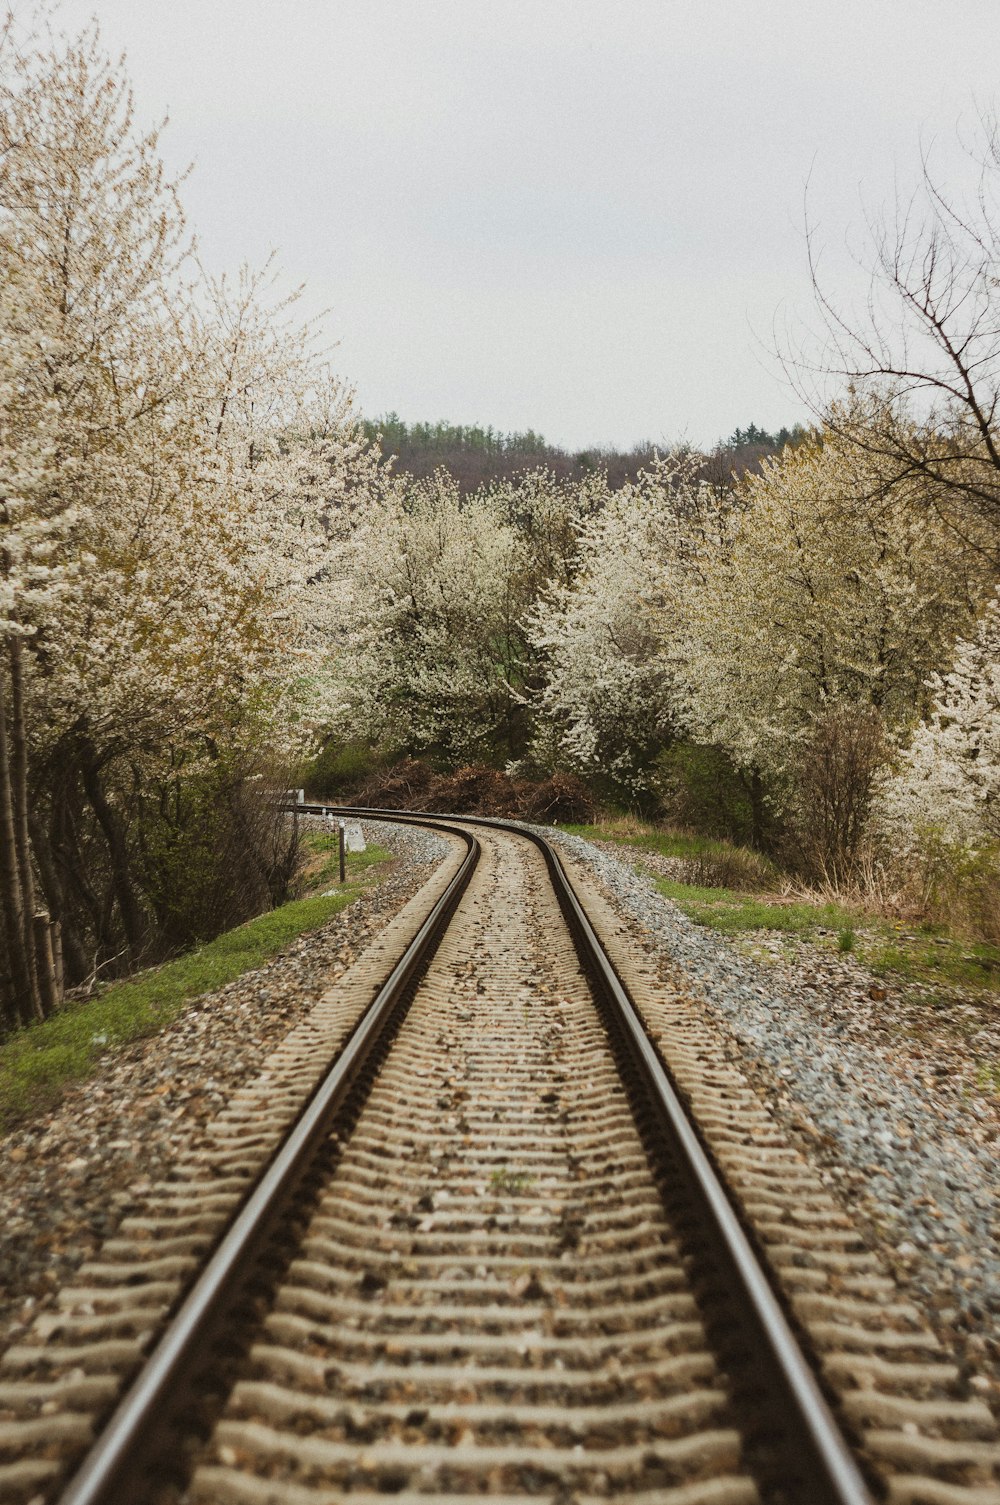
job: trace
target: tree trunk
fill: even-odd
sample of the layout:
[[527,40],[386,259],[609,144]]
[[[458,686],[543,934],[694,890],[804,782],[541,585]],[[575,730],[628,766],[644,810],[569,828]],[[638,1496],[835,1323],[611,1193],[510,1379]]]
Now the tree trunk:
[[46,991],[39,973],[39,962],[34,923],[35,905],[35,890],[28,816],[28,762],[25,718],[23,640],[19,634],[13,634],[9,640],[9,655],[11,686],[10,769],[15,838],[20,881],[25,941],[35,1007],[41,1016],[46,1012]]
[[82,981],[89,969],[77,925],[69,909],[64,885],[56,866],[50,835],[39,815],[31,810],[29,817],[32,844],[42,888],[53,923],[53,944],[59,994],[63,993],[62,974],[67,970],[72,981]]
[[38,981],[43,1013],[49,1016],[62,1001],[53,946],[53,923],[47,913],[36,913],[33,917],[34,942],[37,965]]
[[132,883],[125,832],[117,813],[108,800],[101,782],[98,762],[92,746],[85,742],[81,745],[81,765],[84,787],[108,846],[111,862],[112,884],[132,961],[138,960],[143,950],[144,928],[142,913]]
[[13,994],[11,1001],[13,1016],[11,1022],[27,1023],[41,1016],[40,1004],[33,989],[25,927],[25,913],[16,845],[15,805],[12,786],[5,691],[5,687],[0,680],[0,898]]
[[68,800],[62,798],[53,809],[52,855],[59,868],[63,890],[67,896],[67,909],[70,904],[70,897],[73,893],[88,915],[99,947],[111,939],[101,929],[102,901],[91,883],[81,854],[78,827],[78,817],[82,810],[74,812]]
[[755,767],[750,771],[749,790],[751,809],[751,844],[755,850],[762,851],[764,847],[765,831],[765,816],[763,782],[759,770]]

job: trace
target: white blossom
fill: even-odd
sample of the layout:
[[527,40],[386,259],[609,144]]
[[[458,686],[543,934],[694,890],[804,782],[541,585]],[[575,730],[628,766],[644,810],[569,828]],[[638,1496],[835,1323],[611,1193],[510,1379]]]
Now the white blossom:
[[876,463],[828,433],[820,443],[805,444],[763,464],[763,473],[745,481],[719,547],[708,555],[693,586],[686,719],[696,738],[723,746],[739,765],[767,772],[776,792],[795,764],[796,749],[827,710],[841,703],[874,706],[890,729],[903,734],[922,707],[926,677],[948,657],[956,636],[971,619],[989,579],[984,557],[955,547],[954,536],[936,515],[931,499],[917,485],[885,484]]
[[503,518],[495,496],[461,497],[455,482],[443,471],[423,482],[387,481],[372,508],[361,516],[347,546],[342,566],[347,583],[342,605],[350,633],[341,672],[342,713],[354,732],[413,750],[440,748],[457,758],[479,756],[497,739],[503,739],[519,708],[518,682],[524,669],[521,637],[522,585],[528,562],[527,546],[515,527]]
[[663,459],[635,484],[605,497],[603,509],[579,523],[579,563],[571,582],[557,584],[543,599],[531,620],[531,640],[543,658],[546,677],[539,701],[541,723],[535,741],[540,756],[605,778],[629,790],[644,787],[652,759],[677,732],[684,659],[687,653],[686,592],[701,544],[700,535],[714,509],[706,492],[695,484],[690,465]]
[[885,823],[898,850],[906,854],[934,836],[974,850],[1000,840],[1000,598],[990,601],[973,636],[959,641],[950,671],[932,676],[929,687],[933,697],[929,717],[917,729],[900,769],[885,792]]

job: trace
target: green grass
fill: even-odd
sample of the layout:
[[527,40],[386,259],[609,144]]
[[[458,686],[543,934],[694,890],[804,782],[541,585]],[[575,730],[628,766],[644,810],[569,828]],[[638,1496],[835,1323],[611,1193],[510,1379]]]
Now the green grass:
[[533,1187],[535,1178],[527,1172],[515,1172],[504,1168],[490,1173],[490,1185],[492,1189],[501,1193],[517,1193],[529,1191]]
[[1000,1095],[1000,1062],[979,1065],[977,1073],[977,1084],[986,1091]]
[[957,987],[995,991],[1000,984],[1000,947],[964,939],[932,926],[906,928],[874,913],[835,902],[803,899],[780,901],[763,887],[770,880],[766,862],[755,876],[756,855],[723,841],[655,827],[631,817],[611,816],[596,825],[574,825],[563,828],[587,839],[605,839],[642,852],[703,861],[709,881],[715,866],[724,883],[728,870],[739,876],[740,888],[683,883],[654,875],[657,888],[695,922],[736,937],[759,929],[796,937],[823,948],[851,954],[874,975],[941,988]]
[[[304,879],[311,890],[320,890],[339,883],[339,839],[336,833],[313,831],[304,832],[301,837],[301,844],[307,855]],[[346,865],[349,878],[354,881],[369,869],[385,861],[391,855],[379,847],[368,847],[363,853],[346,853]]]
[[[319,927],[356,898],[369,879],[371,870],[387,860],[391,854],[375,846],[360,854],[348,854],[348,882],[334,894],[313,893],[260,916],[163,965],[128,980],[113,983],[91,1000],[72,1002],[45,1021],[18,1031],[0,1046],[0,1130],[52,1104],[66,1083],[88,1076],[102,1052],[152,1034],[167,1026],[194,997],[213,991],[265,962],[298,936]],[[328,843],[334,848],[333,868],[336,872],[336,838],[309,831],[302,844],[320,859],[319,870],[307,872],[310,889],[329,885],[331,863],[327,856]]]
[[723,841],[694,834],[663,829],[640,822],[630,817],[612,818],[599,824],[567,824],[559,828],[588,840],[606,840],[615,841],[664,856],[690,859],[722,856],[732,851],[731,845]]
[[821,929],[841,931],[863,924],[863,916],[838,904],[801,901],[778,902],[768,896],[761,897],[723,888],[708,888],[685,884],[666,879],[656,879],[660,893],[670,898],[691,918],[698,923],[732,934],[764,929],[808,936]]
[[1000,948],[984,943],[971,943],[961,938],[945,935],[939,936],[939,944],[928,944],[929,936],[920,931],[912,939],[899,937],[892,927],[882,926],[882,933],[865,951],[863,958],[872,971],[883,975],[895,974],[921,981],[995,991],[1000,983]]
[[841,952],[851,951],[873,974],[927,984],[995,990],[1000,979],[1000,948],[983,943],[969,943],[961,938],[922,930],[908,931],[878,916],[834,903],[797,900],[785,903],[720,888],[703,888],[657,878],[657,888],[695,922],[734,936],[762,929],[795,936]]
[[628,845],[638,851],[670,859],[681,859],[688,866],[687,878],[695,883],[729,887],[749,892],[759,891],[778,881],[779,875],[772,862],[760,853],[724,840],[651,825],[630,816],[607,816],[599,825],[574,825],[563,828],[588,839],[604,839]]

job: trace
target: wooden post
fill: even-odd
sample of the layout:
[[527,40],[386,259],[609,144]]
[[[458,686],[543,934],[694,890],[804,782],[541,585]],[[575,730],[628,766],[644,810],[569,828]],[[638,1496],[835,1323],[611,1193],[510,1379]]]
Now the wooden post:
[[343,884],[346,879],[346,830],[344,821],[340,821],[338,832],[339,865],[340,883]]

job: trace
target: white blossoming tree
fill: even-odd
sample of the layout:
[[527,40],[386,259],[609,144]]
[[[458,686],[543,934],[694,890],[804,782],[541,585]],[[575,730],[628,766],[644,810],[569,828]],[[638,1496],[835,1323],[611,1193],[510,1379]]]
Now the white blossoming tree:
[[[179,922],[175,905],[200,832],[231,846],[263,897],[280,890],[284,859],[261,851],[247,802],[247,774],[301,746],[319,658],[328,636],[322,578],[329,569],[342,513],[360,504],[375,463],[351,418],[349,395],[330,379],[292,302],[272,299],[266,275],[213,285],[190,260],[176,191],[158,162],[158,133],[138,131],[126,80],[90,30],[78,40],[12,49],[0,81],[0,267],[5,315],[0,343],[0,621],[5,669],[0,695],[0,828],[4,838],[2,1011],[7,1021],[32,1019],[56,1002],[62,967],[72,982],[124,949],[134,960],[184,938],[186,925],[214,922],[203,895],[193,894]],[[35,921],[39,889],[62,935]]]
[[353,532],[344,557],[342,581],[330,589],[343,600],[350,640],[342,661],[340,724],[393,748],[439,753],[452,761],[484,756],[514,743],[522,711],[524,582],[528,559],[526,544],[489,495],[462,498],[455,482],[442,470],[426,481],[386,481],[379,499]]
[[13,267],[0,292],[0,645],[3,654],[0,687],[0,882],[4,951],[21,1021],[39,1016],[57,991],[54,956],[49,963],[50,932],[40,935],[35,922],[35,886],[29,829],[28,750],[24,643],[40,615],[56,610],[68,582],[68,571],[58,554],[71,514],[52,490],[53,447],[50,436],[48,403],[36,401],[37,368],[47,343],[46,311],[29,280]]
[[898,772],[886,790],[886,814],[896,848],[904,854],[935,838],[974,849],[1000,842],[1000,595],[988,603],[974,634],[958,642],[952,667],[946,673],[934,675],[929,684],[932,700],[928,718],[918,727]]
[[[685,716],[696,738],[723,747],[739,766],[757,771],[773,807],[793,811],[803,756],[813,767],[829,716],[832,740],[843,750],[847,729],[842,706],[859,708],[859,734],[875,754],[878,744],[869,710],[892,735],[905,733],[924,702],[926,677],[947,658],[957,634],[969,623],[988,583],[984,554],[955,548],[954,535],[927,505],[920,488],[885,484],[875,461],[829,432],[819,442],[790,449],[743,485],[720,547],[709,556],[691,598],[691,653]],[[869,800],[874,765],[859,799]]]
[[531,640],[542,659],[546,678],[538,702],[540,723],[536,736],[537,756],[604,780],[607,786],[633,794],[646,787],[655,756],[676,736],[687,644],[687,592],[707,537],[716,527],[714,501],[695,483],[692,465],[664,458],[636,483],[604,498],[604,506],[580,523],[579,559],[572,579],[551,587],[532,616]]

